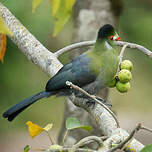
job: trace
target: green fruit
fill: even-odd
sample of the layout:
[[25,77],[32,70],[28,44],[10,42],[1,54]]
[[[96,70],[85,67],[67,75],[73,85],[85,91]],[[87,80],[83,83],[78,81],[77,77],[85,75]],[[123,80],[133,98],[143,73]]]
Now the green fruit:
[[120,82],[124,83],[128,82],[132,79],[132,75],[130,71],[125,69],[122,69],[118,74],[118,78]]
[[125,60],[121,62],[120,68],[122,69],[126,69],[130,71],[133,69],[133,65],[131,61],[129,60]]
[[116,79],[114,78],[113,80],[108,83],[108,87],[112,88],[116,86]]
[[123,93],[127,92],[130,88],[130,83],[129,82],[125,83],[122,83],[118,81],[116,84],[116,87],[119,92]]

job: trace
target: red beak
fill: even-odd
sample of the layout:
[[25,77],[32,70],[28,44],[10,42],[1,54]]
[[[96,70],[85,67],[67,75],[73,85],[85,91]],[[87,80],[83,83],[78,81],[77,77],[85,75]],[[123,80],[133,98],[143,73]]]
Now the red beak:
[[116,40],[117,41],[121,40],[119,36]]

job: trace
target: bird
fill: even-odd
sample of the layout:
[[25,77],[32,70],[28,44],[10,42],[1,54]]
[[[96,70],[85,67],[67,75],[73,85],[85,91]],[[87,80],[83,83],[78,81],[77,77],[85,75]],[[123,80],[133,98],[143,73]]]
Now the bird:
[[[99,30],[97,36],[96,42],[93,47],[93,48],[83,53],[75,58],[70,62],[66,64],[51,78],[49,80],[46,85],[45,90],[40,92],[21,101],[3,113],[3,117],[8,119],[8,121],[12,121],[19,114],[31,105],[42,98],[47,98],[53,95],[57,95],[55,96],[62,95],[69,95],[73,93],[74,92],[70,87],[66,85],[66,82],[69,81],[76,85],[80,87],[92,95],[99,90],[104,88],[107,87],[108,83],[113,79],[116,73],[118,67],[119,59],[119,52],[120,52],[116,44],[116,41],[121,40],[119,36],[112,25],[108,24],[104,24]],[[76,96],[84,97],[80,94],[80,93],[75,92]]]

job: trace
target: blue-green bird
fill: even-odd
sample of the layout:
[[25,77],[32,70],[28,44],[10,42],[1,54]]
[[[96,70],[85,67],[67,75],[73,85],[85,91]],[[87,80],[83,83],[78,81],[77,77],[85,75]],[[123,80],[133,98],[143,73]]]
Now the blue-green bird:
[[[20,113],[25,109],[38,100],[45,97],[49,97],[53,95],[69,95],[74,91],[66,85],[66,81],[69,81],[76,85],[77,85],[87,91],[88,93],[93,94],[97,92],[97,91],[106,87],[107,87],[108,83],[113,79],[116,73],[118,65],[119,57],[119,50],[115,44],[115,40],[119,40],[120,38],[112,26],[108,24],[107,24],[102,27],[99,30],[96,42],[93,48],[72,60],[71,62],[65,65],[59,70],[55,76],[54,76],[47,82],[45,90],[23,100],[12,107],[5,112],[4,111],[3,117],[9,119],[7,120],[11,121]],[[76,96],[78,95],[76,92]]]

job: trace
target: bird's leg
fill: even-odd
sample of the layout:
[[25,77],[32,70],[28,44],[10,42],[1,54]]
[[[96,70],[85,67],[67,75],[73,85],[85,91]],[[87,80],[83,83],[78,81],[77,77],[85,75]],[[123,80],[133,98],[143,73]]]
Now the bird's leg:
[[110,108],[111,107],[113,106],[106,101],[108,100],[105,100],[98,96],[92,95],[94,97],[98,100],[102,102],[104,104]]
[[[94,95],[90,95],[94,98],[95,98],[104,104],[108,107],[110,107],[108,108],[112,107],[112,105],[106,102],[108,101],[105,100],[100,97]],[[86,103],[88,107],[92,106],[96,106],[95,105],[96,102],[94,100],[90,100],[90,98]],[[86,98],[88,98],[87,96]]]

